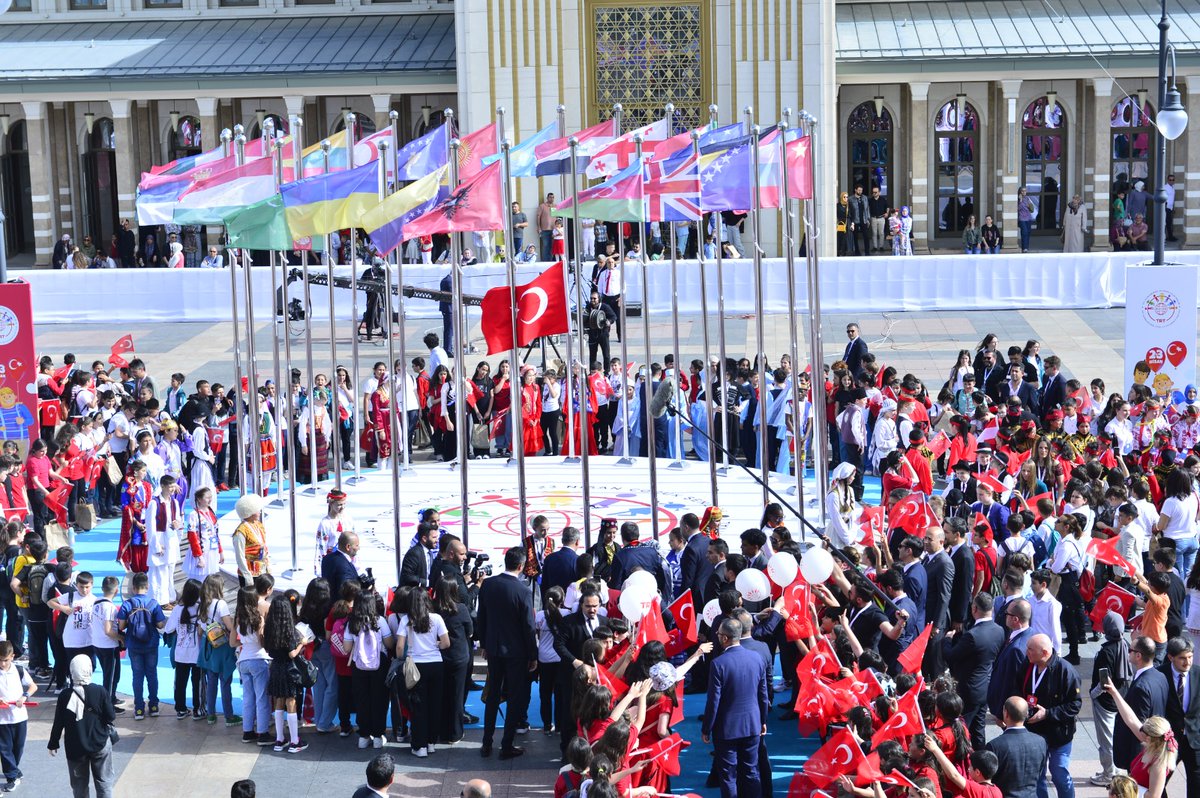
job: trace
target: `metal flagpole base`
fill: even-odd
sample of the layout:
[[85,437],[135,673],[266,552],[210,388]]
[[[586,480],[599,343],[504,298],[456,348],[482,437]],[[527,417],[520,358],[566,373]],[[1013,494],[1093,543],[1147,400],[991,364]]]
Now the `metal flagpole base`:
[[625,466],[631,466],[635,464],[635,459],[627,457],[623,457],[615,462],[616,465]]
[[314,496],[318,495],[320,491],[315,484],[300,491],[302,495],[310,496]]
[[282,508],[287,506],[286,502],[279,498],[275,498],[265,506],[271,508]]
[[361,475],[349,476],[345,481],[347,485],[356,485],[366,481],[367,477]]
[[670,469],[683,470],[687,468],[687,464],[682,460],[673,460],[668,467]]
[[297,568],[285,570],[281,575],[282,579],[289,580],[308,575],[309,573],[298,567]]
[[581,458],[577,456],[569,456],[563,458],[563,464],[577,464],[581,463]]

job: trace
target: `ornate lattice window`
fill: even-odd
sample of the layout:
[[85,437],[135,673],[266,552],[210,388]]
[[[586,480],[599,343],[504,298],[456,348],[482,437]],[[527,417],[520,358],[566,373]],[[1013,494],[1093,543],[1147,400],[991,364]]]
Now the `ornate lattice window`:
[[665,104],[673,103],[676,109],[674,123],[676,131],[694,128],[707,118],[708,88],[706,60],[700,37],[706,25],[700,2],[633,4],[611,4],[598,0],[592,7],[594,45],[589,50],[593,59],[591,98],[594,118],[598,121],[611,117],[613,105],[619,103],[623,106],[622,126],[627,130],[650,123],[662,117]]
[[1064,107],[1059,102],[1049,105],[1045,96],[1040,96],[1025,109],[1022,117],[1023,137],[1022,182],[1036,206],[1035,231],[1052,232],[1057,230],[1065,201],[1067,174],[1067,121]]
[[891,199],[890,184],[894,166],[892,154],[893,122],[889,111],[881,105],[878,111],[874,102],[865,102],[856,107],[848,117],[846,130],[850,169],[850,181],[846,190],[851,193],[857,185],[864,185],[864,193],[870,195],[872,187],[879,187],[882,198]]
[[1111,112],[1111,134],[1112,138],[1111,167],[1112,195],[1121,189],[1128,191],[1136,181],[1148,181],[1153,172],[1154,142],[1154,108],[1148,100],[1139,107],[1139,97],[1126,96],[1115,103]]
[[970,216],[978,216],[978,161],[979,121],[977,111],[964,97],[961,102],[957,98],[946,103],[938,111],[934,119],[937,185],[937,229],[939,233],[956,234],[964,229]]

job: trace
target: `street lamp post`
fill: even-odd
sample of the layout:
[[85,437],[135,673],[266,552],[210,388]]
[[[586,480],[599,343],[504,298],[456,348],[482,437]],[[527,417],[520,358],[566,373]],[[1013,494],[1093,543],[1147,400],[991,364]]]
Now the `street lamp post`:
[[[1168,40],[1170,24],[1167,14],[1167,0],[1161,0],[1161,16],[1158,26],[1160,32],[1158,86],[1158,111],[1154,121],[1158,130],[1154,180],[1156,188],[1154,198],[1155,205],[1154,224],[1154,265],[1163,265],[1165,261],[1166,221],[1166,175],[1167,141],[1176,139],[1182,135],[1188,123],[1188,115],[1181,102],[1180,95],[1175,84],[1175,52]],[[1170,82],[1168,87],[1168,54],[1171,62]]]

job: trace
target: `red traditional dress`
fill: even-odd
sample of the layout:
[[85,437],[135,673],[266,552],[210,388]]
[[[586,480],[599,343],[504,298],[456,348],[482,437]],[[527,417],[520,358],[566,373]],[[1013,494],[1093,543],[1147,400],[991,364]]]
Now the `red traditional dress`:
[[[645,719],[634,750],[647,749],[661,739],[658,732],[659,719],[663,716],[670,717],[674,708],[670,695],[664,692],[660,698],[647,708]],[[656,793],[665,794],[670,792],[670,777],[663,766],[663,758],[650,758],[650,763],[632,777],[635,786],[653,786]],[[634,765],[650,755],[633,755],[630,764]]]
[[525,457],[535,455],[542,449],[543,441],[543,433],[541,425],[541,392],[540,387],[536,384],[522,386],[522,398],[521,402],[523,443]]
[[150,484],[145,481],[137,481],[127,476],[122,496],[122,524],[119,539],[119,547],[118,560],[130,571],[136,573],[148,573],[148,541],[146,529],[145,509],[153,494]]
[[391,453],[391,425],[390,416],[391,398],[389,393],[376,390],[371,394],[369,423],[371,428],[369,439],[374,459],[379,460],[388,458]]

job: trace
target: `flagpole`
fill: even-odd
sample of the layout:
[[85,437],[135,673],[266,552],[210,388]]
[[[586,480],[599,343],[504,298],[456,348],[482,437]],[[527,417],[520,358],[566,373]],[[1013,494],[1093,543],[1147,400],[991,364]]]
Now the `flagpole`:
[[[310,471],[310,486],[301,492],[311,496],[317,494],[318,461],[317,456],[317,433],[315,421],[315,374],[312,338],[312,312],[311,289],[309,281],[309,250],[300,250],[303,281],[304,311],[305,369],[309,402],[310,419],[308,439]],[[303,125],[302,116],[292,115],[290,119],[293,141],[293,176],[296,180],[303,178]]]
[[[284,396],[282,407],[277,412],[287,423],[280,423],[281,439],[285,434],[288,458],[288,502],[290,527],[291,565],[290,574],[298,574],[297,516],[296,497],[297,467],[297,437],[293,435],[295,407],[291,385],[292,363],[292,352],[288,322],[288,310],[286,268],[287,264],[284,252],[273,253],[280,261],[283,289],[282,302],[283,308],[282,333],[284,340],[284,370],[287,376],[286,390],[279,386],[276,394]],[[275,165],[277,186],[283,182],[283,170],[282,135],[277,135],[274,146],[276,157]],[[295,138],[291,142],[294,154],[298,152]],[[277,378],[277,386],[284,385]]]
[[[621,284],[619,298],[619,327],[621,350],[621,389],[623,393],[620,405],[622,411],[623,431],[622,429],[623,457],[617,461],[617,465],[634,465],[634,454],[630,453],[629,434],[631,419],[628,391],[630,384],[628,342],[627,287],[624,244],[624,238],[621,232],[623,221],[617,221],[618,264]],[[616,132],[620,135],[623,107],[620,103],[613,105],[613,115],[616,121]]]
[[[463,268],[461,262],[459,233],[451,232],[450,237],[454,324],[454,344],[453,348],[455,389],[455,420],[458,455],[457,459],[460,481],[460,501],[462,521],[461,536],[466,546],[469,524],[469,489],[468,464],[470,457],[470,437],[467,431],[466,354],[466,316],[463,301]],[[458,138],[452,138],[449,144],[450,149],[449,162],[450,186],[452,191],[458,187],[459,173],[458,161],[460,142]],[[453,112],[447,109],[447,118],[451,118]]]
[[[571,403],[574,396],[574,378],[572,364],[572,343],[569,320],[565,347],[567,352],[564,381],[567,400],[564,404],[566,420],[567,455],[563,462],[571,464],[577,462],[575,447],[575,420]],[[562,263],[564,286],[566,286],[570,272],[570,260],[571,254],[570,237],[564,236],[565,252]],[[558,129],[558,137],[566,137],[566,105],[559,104],[556,109]],[[566,174],[560,174],[560,196],[566,195]],[[572,197],[576,202],[576,217],[578,217],[577,194],[574,187],[577,181],[572,179],[573,190]],[[585,380],[589,364],[585,363],[581,370],[581,381]],[[579,262],[580,239],[576,238],[576,258]],[[575,163],[575,153],[572,149],[571,172],[574,175]],[[577,281],[582,269],[578,261],[576,267]],[[578,336],[583,337],[584,333],[581,325],[578,331]],[[576,230],[576,225],[572,222],[572,229]],[[587,479],[586,474],[583,478],[586,485]],[[580,441],[584,441],[581,434]]]
[[[798,381],[799,373],[799,341],[797,317],[795,311],[797,304],[796,289],[794,227],[791,202],[788,192],[789,178],[787,158],[786,135],[790,125],[791,109],[787,108],[783,111],[784,120],[778,124],[779,140],[781,208],[784,225],[784,241],[787,265],[789,338],[792,355],[791,385],[794,453],[792,460],[795,471],[795,483],[794,490],[798,500],[797,505],[803,512],[804,502],[803,480],[805,471],[804,464],[805,451],[803,437],[800,433],[803,421],[801,415],[803,407]],[[806,528],[801,524],[802,538],[806,537]]]
[[[336,256],[331,245],[331,235],[325,235],[325,259],[327,268],[329,312],[330,356],[333,375],[331,393],[334,426],[333,445],[336,489],[341,492],[343,485],[343,454],[341,450],[340,383],[337,371],[338,367],[334,281]],[[323,174],[329,174],[329,158],[331,146],[329,140],[325,138],[321,143],[323,162]],[[355,393],[358,389],[351,385],[351,409],[357,417]]]
[[771,469],[768,446],[768,423],[767,404],[769,390],[766,379],[765,330],[762,262],[760,242],[761,214],[760,179],[760,157],[758,141],[761,132],[759,126],[753,124],[753,108],[747,105],[744,110],[747,129],[751,135],[753,180],[752,212],[753,228],[753,254],[755,305],[755,319],[757,354],[757,369],[759,380],[757,411],[759,418],[758,459],[763,482],[763,504],[767,504],[771,498],[768,489]]
[[[255,490],[260,496],[264,495],[261,449],[261,421],[259,410],[256,349],[254,338],[253,291],[252,285],[251,264],[248,250],[240,249],[243,271],[244,285],[247,314],[248,409],[251,421],[250,434],[251,463]],[[246,138],[240,125],[235,127],[235,151],[236,161],[239,166],[245,163],[245,148]]]
[[[590,364],[585,361],[584,309],[582,289],[581,234],[581,210],[578,200],[579,192],[577,162],[578,138],[572,137],[569,141],[571,157],[571,180],[575,211],[572,221],[576,244],[576,320],[578,335],[580,371],[578,381],[579,395],[580,454],[582,485],[583,518],[585,546],[590,549],[591,543],[590,462],[590,443],[593,439],[589,413],[589,384]],[[574,415],[573,396],[568,389],[567,407],[568,415]],[[568,363],[567,374],[573,373],[572,365]],[[568,345],[568,362],[572,359]]]
[[[721,394],[719,398],[722,417],[722,467],[717,470],[718,475],[727,477],[730,467],[730,453],[732,446],[730,435],[730,414],[726,411],[727,375],[727,353],[725,315],[725,299],[723,273],[723,248],[721,238],[723,222],[719,211],[713,211],[714,231],[714,238],[716,257],[718,313],[718,338],[719,360],[718,376]],[[709,107],[710,125],[716,125],[718,106],[712,103]],[[702,247],[704,242],[702,237],[701,242]]]
[[[826,400],[823,370],[823,345],[820,321],[821,311],[818,255],[814,243],[817,237],[815,178],[810,199],[805,202],[805,225],[807,281],[809,296],[809,333],[810,347],[812,407],[824,409]],[[826,452],[829,444],[828,425],[823,422],[823,415],[821,423],[814,423],[814,475],[818,491],[823,490],[827,482],[828,463]],[[802,110],[800,116],[802,131],[806,129],[809,137],[809,153],[815,152],[816,118]],[[820,527],[826,522],[825,502],[817,501],[817,508]]]
[[[672,398],[678,400],[681,394],[682,379],[680,345],[679,310],[676,240],[676,224],[673,220],[669,225],[668,247],[671,254],[672,334],[672,356],[674,364],[675,387]],[[682,416],[676,415],[670,419],[674,428],[673,435],[676,452],[669,469],[683,469],[685,465],[683,459],[683,449]],[[667,103],[664,110],[666,118],[670,120],[668,133],[673,131],[674,104]],[[660,234],[662,221],[660,220]],[[646,251],[645,256],[650,256]]]
[[[512,247],[505,247],[506,268],[508,280],[512,345],[509,352],[510,374],[510,443],[513,455],[509,463],[515,462],[517,470],[518,511],[522,544],[525,540],[528,528],[526,496],[527,492],[523,445],[521,434],[522,413],[521,402],[521,392],[518,387],[520,380],[517,368],[517,351],[518,311],[516,289],[516,271]],[[512,194],[510,181],[511,169],[510,154],[511,144],[506,138],[502,144],[503,181],[502,186],[504,207],[511,210]],[[505,216],[506,240],[511,241],[513,236],[512,215],[509,211]]]
[[[700,279],[701,323],[703,335],[704,364],[701,373],[705,379],[703,391],[705,397],[706,431],[708,435],[712,436],[714,415],[712,398],[713,376],[711,365],[711,347],[708,320],[708,300],[704,232],[703,211],[696,225],[698,240],[698,248],[697,255]],[[706,445],[710,484],[711,506],[718,506],[718,493],[716,459],[716,452],[712,444]],[[698,175],[700,168],[699,134],[693,131],[691,136],[693,152],[697,162]]]
[[[651,403],[653,394],[652,373],[652,356],[650,339],[647,253],[645,247],[645,220],[648,216],[643,174],[638,217],[639,231],[639,242],[643,245],[640,259],[643,342],[646,353],[646,377],[644,407],[644,416],[646,428],[643,437],[647,446],[651,500],[651,522],[652,533],[655,540],[659,538],[658,503],[658,495],[656,465],[656,440]],[[640,135],[634,135],[637,163],[642,167],[643,140]]]
[[[351,378],[353,390],[353,401],[357,411],[353,415],[352,444],[354,475],[347,480],[347,484],[354,485],[362,481],[360,440],[367,406],[366,400],[362,400],[363,410],[359,412],[361,390],[359,364],[359,333],[361,321],[359,314],[356,254],[356,228],[352,225],[349,230],[350,244],[349,262],[350,266],[352,332],[351,339]],[[346,137],[348,168],[352,170],[355,166],[354,157],[356,114],[346,113],[344,117],[344,126]]]
[[[395,336],[393,332],[393,304],[391,254],[383,259],[384,275],[384,297],[386,320],[384,328],[387,339],[389,366],[388,371],[392,385],[392,398],[389,408],[389,431],[392,443],[390,455],[392,475],[391,480],[394,550],[397,578],[402,569],[403,557],[399,479],[401,464],[400,450],[407,448],[407,441],[400,438],[399,414],[405,412],[403,398],[406,393],[406,369],[401,360],[401,370],[396,370]],[[380,162],[379,196],[382,203],[388,194],[387,181],[387,168],[390,145],[385,139],[379,142]],[[393,127],[393,142],[395,139],[395,131]],[[396,118],[390,116],[394,124]]]
[[[269,506],[279,508],[284,506],[283,493],[284,488],[285,462],[284,449],[290,453],[294,446],[284,433],[283,386],[281,374],[281,353],[275,312],[271,312],[271,319],[273,375],[276,388],[275,407],[276,424],[280,432],[280,446],[276,459],[276,494]],[[274,121],[268,116],[262,125],[263,157],[272,158],[272,170],[276,191],[279,187],[281,167],[278,143],[275,138]],[[272,304],[280,296],[277,263],[280,254],[273,250],[268,250],[268,264],[271,272],[272,290]],[[282,302],[284,333],[286,337],[286,323],[287,303],[284,295]],[[294,537],[294,520],[293,516],[293,533]]]
[[[406,328],[404,310],[404,300],[402,292],[398,292],[395,300],[398,305],[396,312],[397,331],[391,332],[392,338],[399,337],[399,351],[398,356],[401,366],[400,408],[403,413],[402,425],[405,432],[399,469],[395,472],[397,476],[410,470],[410,442],[414,431],[410,427],[408,420],[407,391],[408,367],[405,336]],[[398,124],[399,113],[394,109],[389,112],[389,118],[392,131],[392,166],[394,186],[398,188],[398,178],[399,170],[398,155],[400,150]],[[396,286],[399,291],[403,284],[403,254],[398,248],[394,253],[396,265]],[[399,523],[399,516],[397,511],[396,528],[396,548],[397,557],[401,556],[401,537]],[[390,332],[393,317],[389,311],[388,322]],[[395,358],[388,354],[393,363],[391,370],[395,370]],[[384,182],[386,186],[386,165],[384,171]],[[394,441],[394,448],[400,441]]]
[[[231,314],[233,326],[233,348],[235,375],[235,383],[231,392],[234,399],[234,419],[238,432],[238,441],[228,441],[229,446],[233,447],[236,453],[234,467],[237,471],[240,495],[246,495],[246,482],[245,455],[248,450],[247,419],[244,401],[241,397],[242,370],[241,339],[238,308],[239,300],[237,285],[237,259],[232,248],[228,247],[229,241],[226,233],[226,254],[229,260],[231,291]],[[230,152],[232,136],[230,129],[222,129],[220,136],[223,156],[227,158]]]

